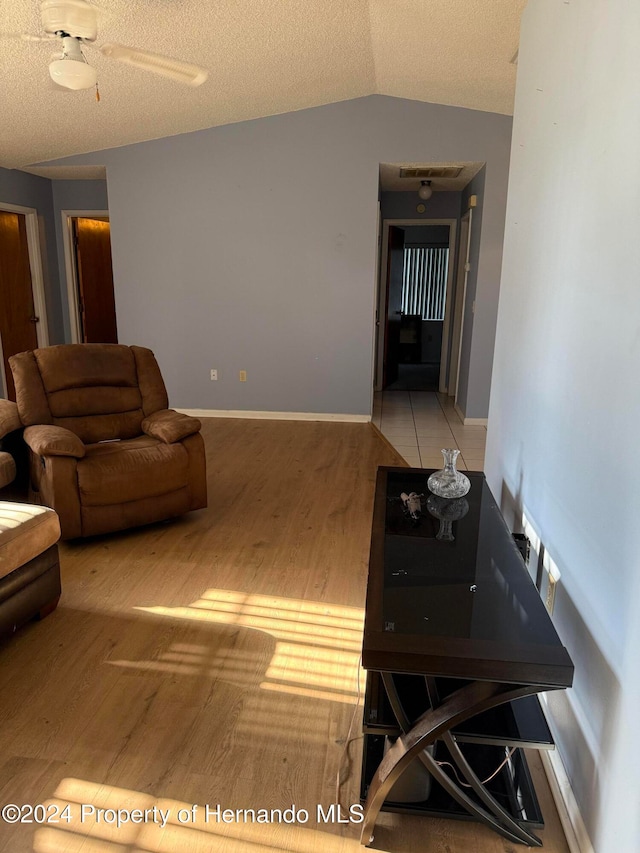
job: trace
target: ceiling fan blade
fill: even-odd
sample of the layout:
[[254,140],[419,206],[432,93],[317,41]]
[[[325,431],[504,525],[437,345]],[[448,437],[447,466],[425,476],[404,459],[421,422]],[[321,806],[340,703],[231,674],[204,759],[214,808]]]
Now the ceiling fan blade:
[[50,34],[46,36],[40,36],[27,33],[21,33],[20,36],[21,40],[28,42],[50,42],[56,39],[56,34]]
[[50,42],[57,37],[55,35],[47,36],[40,36],[27,33],[0,32],[0,38],[5,39],[18,39],[27,42]]
[[99,49],[104,55],[113,59],[194,87],[201,85],[208,78],[208,71],[198,66],[178,60],[146,51],[117,44],[104,44]]

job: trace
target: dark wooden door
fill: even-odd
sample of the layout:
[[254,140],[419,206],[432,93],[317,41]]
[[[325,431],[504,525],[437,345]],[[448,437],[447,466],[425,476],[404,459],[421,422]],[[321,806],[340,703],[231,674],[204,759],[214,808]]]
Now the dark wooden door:
[[398,379],[398,366],[400,354],[400,334],[402,310],[402,289],[404,262],[404,230],[390,225],[388,237],[386,300],[385,336],[383,368],[383,389]]
[[0,211],[0,332],[8,398],[15,401],[15,388],[11,371],[8,362],[10,356],[23,351],[34,349],[38,347],[36,324],[40,319],[35,316],[26,227],[26,217],[22,214]]
[[117,343],[117,333],[109,221],[78,217],[73,220],[74,240],[75,244],[79,294],[79,311],[83,343]]

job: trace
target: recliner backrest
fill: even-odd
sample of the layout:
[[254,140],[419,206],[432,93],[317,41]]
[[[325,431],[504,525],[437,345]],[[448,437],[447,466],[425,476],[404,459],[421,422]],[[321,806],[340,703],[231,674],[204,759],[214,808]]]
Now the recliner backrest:
[[18,411],[23,425],[54,424],[71,430],[85,443],[136,437],[141,434],[141,422],[145,417],[168,406],[167,394],[158,365],[150,349],[113,344],[71,344],[54,346],[21,353],[9,359],[15,383]]

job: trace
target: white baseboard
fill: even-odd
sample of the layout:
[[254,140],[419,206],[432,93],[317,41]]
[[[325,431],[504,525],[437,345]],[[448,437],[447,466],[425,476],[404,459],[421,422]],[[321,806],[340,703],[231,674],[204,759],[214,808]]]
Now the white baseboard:
[[283,412],[265,411],[227,410],[193,409],[184,409],[180,408],[175,410],[197,418],[239,418],[244,419],[314,421],[365,423],[371,422],[371,416],[367,415],[332,413]]
[[468,426],[487,426],[488,422],[488,418],[467,418],[464,414],[456,402],[454,405],[454,409],[462,421],[463,425]]
[[557,750],[547,751],[541,749],[540,754],[543,768],[547,777],[569,848],[572,853],[595,853],[567,775],[563,762]]

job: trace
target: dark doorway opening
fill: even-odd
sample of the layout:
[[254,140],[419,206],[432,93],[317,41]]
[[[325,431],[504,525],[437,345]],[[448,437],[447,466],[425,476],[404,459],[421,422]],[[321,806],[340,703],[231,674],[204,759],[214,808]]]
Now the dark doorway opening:
[[383,370],[383,389],[389,390],[438,391],[440,383],[441,358],[449,273],[449,226],[440,224],[398,227],[390,224],[388,234],[386,282],[385,340]]
[[81,217],[70,217],[73,242],[73,261],[75,270],[79,341],[86,343],[118,343],[111,250],[110,225],[106,218]]

